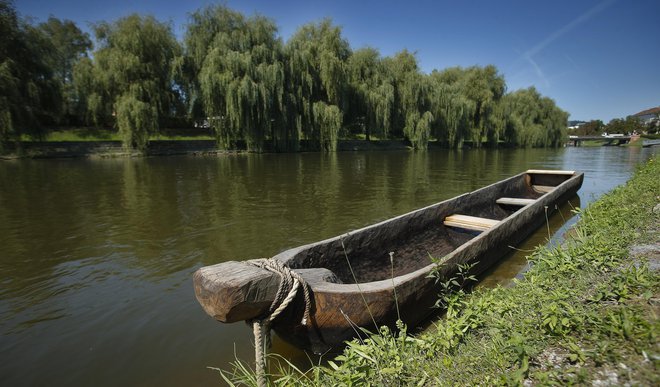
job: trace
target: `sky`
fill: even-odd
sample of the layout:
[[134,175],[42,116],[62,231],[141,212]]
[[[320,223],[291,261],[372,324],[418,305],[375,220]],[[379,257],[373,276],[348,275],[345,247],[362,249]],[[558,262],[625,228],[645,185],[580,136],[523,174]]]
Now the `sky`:
[[353,49],[369,46],[377,49],[385,57],[405,49],[415,52],[422,71],[429,72],[455,66],[495,65],[505,78],[509,91],[534,86],[542,94],[553,99],[559,107],[570,113],[570,120],[600,119],[605,122],[660,105],[660,0],[602,0],[502,1],[440,0],[436,1],[342,0],[325,1],[311,0],[233,0],[223,1],[193,0],[48,0],[14,0],[20,16],[31,17],[34,23],[45,21],[50,16],[75,21],[84,31],[91,31],[90,24],[102,21],[112,21],[132,13],[149,14],[162,21],[170,22],[177,37],[183,37],[190,13],[207,5],[221,3],[248,16],[258,14],[273,19],[278,27],[281,38],[285,41],[303,24],[329,18],[342,29],[342,33]]

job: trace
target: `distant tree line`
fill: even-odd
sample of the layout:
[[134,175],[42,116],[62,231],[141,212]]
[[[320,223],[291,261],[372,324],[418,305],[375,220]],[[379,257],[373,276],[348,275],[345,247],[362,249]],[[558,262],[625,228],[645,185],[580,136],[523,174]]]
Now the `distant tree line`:
[[613,118],[606,124],[600,120],[592,120],[584,123],[574,128],[569,129],[569,135],[583,135],[587,136],[592,135],[600,135],[604,133],[615,134],[631,134],[635,133],[639,134],[646,133],[653,134],[658,131],[658,123],[660,120],[653,120],[649,123],[645,124],[638,118],[632,115],[625,118]]
[[211,126],[222,148],[234,148],[240,141],[250,150],[261,151],[268,140],[277,151],[296,151],[304,139],[321,150],[334,151],[339,138],[406,138],[415,149],[424,149],[432,139],[455,149],[468,140],[475,148],[485,144],[533,147],[559,146],[566,134],[567,114],[533,88],[507,92],[504,78],[494,66],[454,67],[425,74],[420,69],[414,53],[404,50],[390,57],[384,57],[374,48],[351,49],[340,28],[328,20],[303,25],[284,43],[273,20],[260,16],[247,17],[224,6],[212,6],[198,10],[191,15],[182,42],[177,40],[170,25],[152,17],[134,14],[109,23],[103,22],[92,26],[96,44],[72,22],[51,17],[44,23],[33,25],[20,18],[11,2],[0,0],[0,135],[0,140],[13,140],[24,134],[36,137],[44,134],[43,127],[66,126],[115,127],[127,146],[143,150],[150,135],[165,127]]

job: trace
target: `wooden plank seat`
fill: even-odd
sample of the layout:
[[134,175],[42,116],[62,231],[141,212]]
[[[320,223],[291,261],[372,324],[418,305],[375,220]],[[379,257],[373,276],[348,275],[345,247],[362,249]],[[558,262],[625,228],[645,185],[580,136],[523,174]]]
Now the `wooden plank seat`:
[[532,203],[536,202],[536,199],[518,198],[503,197],[496,200],[497,205],[498,204],[506,205],[521,206],[525,206]]
[[531,174],[545,174],[564,175],[574,175],[576,171],[564,170],[541,170],[531,169],[526,172],[526,173]]
[[532,185],[532,188],[536,191],[540,193],[546,193],[550,192],[556,188],[553,186],[536,185]]
[[500,221],[491,219],[457,214],[455,214],[446,217],[443,223],[447,226],[462,228],[464,229],[478,231],[485,231],[489,229],[498,223]]

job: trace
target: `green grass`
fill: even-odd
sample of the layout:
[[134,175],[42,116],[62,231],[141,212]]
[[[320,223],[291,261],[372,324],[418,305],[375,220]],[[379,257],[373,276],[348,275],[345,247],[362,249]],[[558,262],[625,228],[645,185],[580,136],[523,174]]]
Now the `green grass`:
[[[365,341],[350,341],[342,354],[325,366],[315,366],[305,373],[277,356],[272,356],[272,383],[278,385],[348,386],[353,385],[520,385],[527,382],[536,385],[589,385],[600,382],[610,385],[660,385],[660,366],[658,309],[660,284],[657,257],[651,270],[645,256],[631,256],[628,246],[643,244],[659,245],[660,241],[659,215],[652,210],[660,201],[660,160],[654,158],[637,171],[629,183],[610,192],[581,212],[581,220],[572,233],[572,237],[560,248],[539,248],[529,257],[532,267],[513,287],[478,290],[470,294],[455,289],[444,293],[439,303],[447,307],[446,317],[436,323],[436,327],[417,337],[406,335],[406,326],[400,325],[400,332],[392,332],[385,327]],[[246,364],[237,361],[234,373],[222,373],[226,382],[241,384],[254,384],[254,375]]]
[[155,140],[176,141],[199,140],[216,140],[216,138],[212,136],[204,135],[189,136],[179,135],[154,135],[150,136],[150,140]]
[[620,146],[629,147],[635,147],[639,148],[643,147],[644,143],[643,139],[639,139],[636,141],[630,142],[622,145]]
[[585,140],[587,141],[583,141],[580,143],[580,147],[598,147],[603,146],[604,142],[603,141],[595,140]]
[[[70,128],[72,129],[58,130],[49,132],[41,141],[52,142],[73,142],[96,141],[122,141],[116,130],[107,129],[85,128]],[[149,140],[167,140],[171,141],[192,140],[216,140],[213,136],[198,135],[190,136],[178,134],[157,134],[150,136]],[[37,140],[23,134],[20,141],[35,141]]]
[[34,138],[24,134],[20,139],[22,141],[45,141],[49,142],[68,141],[72,141],[76,142],[81,141],[121,141],[117,132],[109,129],[83,128],[72,128],[70,129],[53,131],[49,132],[42,139]]

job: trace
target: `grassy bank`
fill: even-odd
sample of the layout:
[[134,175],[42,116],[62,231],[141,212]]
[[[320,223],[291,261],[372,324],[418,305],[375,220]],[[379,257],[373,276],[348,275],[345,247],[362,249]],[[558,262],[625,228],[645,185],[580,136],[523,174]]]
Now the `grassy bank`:
[[[554,385],[577,384],[613,385],[660,385],[660,359],[658,314],[660,310],[660,258],[657,253],[660,242],[660,160],[654,159],[641,168],[628,183],[606,195],[582,212],[580,221],[563,247],[554,249],[540,248],[528,258],[534,266],[513,287],[478,290],[470,294],[457,291],[444,296],[447,312],[446,317],[438,322],[436,327],[417,337],[406,336],[405,326],[399,334],[385,329],[365,340],[350,342],[343,354],[323,367],[317,366],[303,374],[281,359],[272,357],[273,383],[280,385],[298,384],[324,386],[329,385]],[[238,364],[235,373],[223,377],[234,383],[254,384],[254,376],[244,365]]]
[[[72,128],[50,131],[42,138],[37,140],[48,142],[80,142],[103,141],[122,141],[121,137],[117,131],[112,129],[96,128]],[[215,140],[213,136],[206,134],[200,134],[198,129],[195,134],[186,134],[185,131],[164,130],[158,134],[154,134],[149,137],[149,140],[169,140],[173,141],[188,140]],[[35,139],[23,134],[20,141],[35,141]]]

